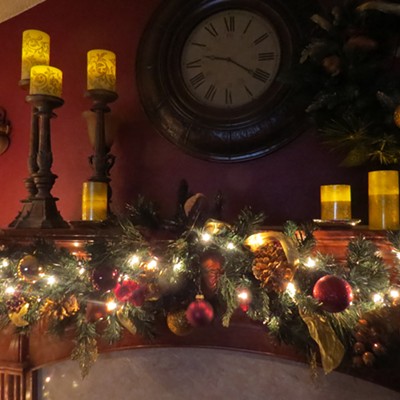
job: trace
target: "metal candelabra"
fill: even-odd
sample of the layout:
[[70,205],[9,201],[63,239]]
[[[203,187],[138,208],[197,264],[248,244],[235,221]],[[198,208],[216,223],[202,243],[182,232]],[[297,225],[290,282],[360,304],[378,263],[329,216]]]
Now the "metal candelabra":
[[32,105],[32,118],[29,153],[28,164],[28,168],[30,175],[25,181],[25,185],[28,191],[28,198],[22,201],[23,205],[23,209],[16,218],[10,225],[10,227],[17,228],[68,228],[69,224],[62,218],[57,208],[56,203],[58,199],[52,196],[51,191],[57,177],[51,170],[53,159],[51,147],[51,132],[50,121],[52,117],[55,117],[53,110],[63,105],[64,101],[61,98],[49,95],[42,95],[36,94],[26,96],[26,101]]

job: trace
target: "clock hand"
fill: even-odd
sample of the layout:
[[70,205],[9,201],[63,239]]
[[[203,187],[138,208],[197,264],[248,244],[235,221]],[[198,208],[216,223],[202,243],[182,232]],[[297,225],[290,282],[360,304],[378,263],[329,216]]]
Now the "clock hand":
[[204,56],[207,58],[211,60],[219,60],[226,61],[232,63],[237,66],[243,69],[251,75],[253,76],[254,75],[254,71],[246,67],[229,57],[221,57],[212,55],[210,56]]

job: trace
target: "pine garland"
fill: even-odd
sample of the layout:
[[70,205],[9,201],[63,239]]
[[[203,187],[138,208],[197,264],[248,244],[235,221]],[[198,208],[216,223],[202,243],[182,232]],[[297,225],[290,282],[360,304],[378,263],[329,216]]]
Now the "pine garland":
[[[75,326],[75,348],[70,356],[79,363],[83,377],[87,374],[98,356],[97,343],[101,339],[108,343],[119,342],[124,330],[151,339],[156,335],[159,322],[175,311],[186,310],[199,294],[212,305],[215,315],[214,322],[228,328],[232,318],[241,313],[265,326],[265,332],[309,355],[323,350],[330,353],[325,340],[344,346],[348,359],[352,358],[355,332],[361,320],[367,317],[390,335],[400,330],[388,315],[398,315],[397,299],[390,297],[393,284],[399,277],[398,269],[394,275],[379,255],[374,244],[362,237],[349,242],[346,263],[338,263],[331,255],[315,253],[314,227],[308,224],[299,226],[290,220],[281,233],[262,231],[263,214],[254,213],[248,207],[239,216],[236,222],[229,224],[220,220],[199,218],[196,226],[187,219],[187,229],[182,229],[185,223],[185,215],[181,213],[179,229],[166,240],[156,241],[145,238],[155,219],[165,226],[160,216],[153,213],[149,226],[136,213],[117,220],[121,228],[116,235],[94,241],[87,248],[87,257],[78,258],[50,241],[36,240],[26,246],[11,244],[0,249],[0,326],[13,325],[16,332],[30,333],[32,326],[45,319],[48,332],[62,336],[68,327]],[[347,281],[351,286],[354,296],[353,303],[341,312],[327,312],[313,295],[313,287],[320,277],[334,275]],[[271,285],[261,280],[264,275],[258,273],[259,263],[269,275],[276,272],[275,278],[290,265],[282,257],[284,249],[288,260],[295,251],[297,255],[291,267],[294,272],[286,277],[286,281]],[[267,238],[266,257],[259,259],[261,253],[250,244],[253,236],[257,240],[261,237]],[[388,235],[394,250],[399,251],[400,235],[391,231]],[[153,206],[146,207],[142,198],[141,210],[156,210]],[[311,327],[317,331],[321,340],[315,338]],[[374,296],[379,296],[379,301],[374,301]]]

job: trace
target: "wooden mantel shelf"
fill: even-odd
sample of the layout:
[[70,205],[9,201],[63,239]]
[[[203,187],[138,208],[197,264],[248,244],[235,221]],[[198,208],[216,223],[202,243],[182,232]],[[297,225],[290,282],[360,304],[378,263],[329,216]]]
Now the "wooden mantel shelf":
[[[53,337],[46,333],[44,327],[39,323],[32,331],[29,337],[22,335],[15,335],[11,327],[0,332],[0,400],[35,400],[35,383],[36,371],[45,365],[69,358],[73,347],[72,332],[61,339]],[[133,335],[126,331],[122,339],[118,343],[111,346],[104,343],[99,343],[99,352],[106,352],[143,347],[179,346],[194,347],[206,347],[248,351],[302,362],[306,362],[303,356],[289,346],[279,344],[268,335],[265,327],[250,320],[242,314],[234,317],[229,328],[224,328],[216,321],[209,327],[196,330],[190,335],[183,337],[173,335],[162,320],[159,324],[160,335],[153,341],[146,340],[137,335]],[[346,259],[346,251],[349,241],[361,235],[375,243],[385,261],[390,265],[394,265],[395,256],[383,231],[371,231],[364,227],[357,227],[356,229],[332,230],[319,230],[314,233],[317,241],[316,251],[332,255],[341,262]],[[53,230],[0,230],[0,243],[29,242],[36,238],[45,238],[53,240],[59,245],[71,249],[75,248],[77,242],[81,246],[98,237],[108,237],[118,234],[115,229],[89,228]],[[359,377],[375,382],[400,392],[400,383],[396,377],[396,371],[362,370]]]

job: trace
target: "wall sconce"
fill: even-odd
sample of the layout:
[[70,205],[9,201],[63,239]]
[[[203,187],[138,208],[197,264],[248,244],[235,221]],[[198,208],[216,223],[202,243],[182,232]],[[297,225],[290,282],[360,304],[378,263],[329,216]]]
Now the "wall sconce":
[[11,128],[11,124],[10,123],[7,119],[6,112],[4,108],[0,107],[0,155],[2,154],[8,149],[10,141],[9,136]]

